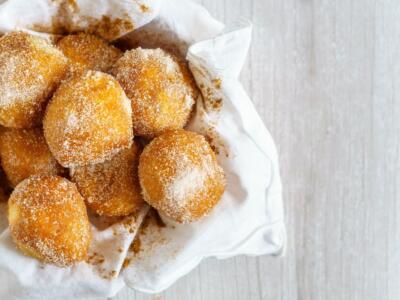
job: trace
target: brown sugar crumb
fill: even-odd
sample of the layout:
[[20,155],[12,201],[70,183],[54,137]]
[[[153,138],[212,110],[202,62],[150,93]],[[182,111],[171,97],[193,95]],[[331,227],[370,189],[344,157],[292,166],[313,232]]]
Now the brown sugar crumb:
[[[204,123],[200,126],[199,130],[207,140],[215,154],[219,155],[223,155],[228,158],[230,155],[229,149],[220,136],[215,127],[216,127],[218,120],[217,118],[216,120],[212,121],[209,120],[208,123]],[[204,118],[206,113],[203,109],[199,109],[201,110],[198,110],[198,114],[203,118]]]
[[212,106],[214,110],[220,110],[221,106],[222,108],[222,103],[223,99],[221,98],[215,98],[212,103]]
[[206,127],[202,127],[202,131],[206,139],[210,145],[215,154],[219,155],[221,154],[228,158],[230,155],[228,149],[228,147],[226,146],[213,126],[209,125]]
[[218,77],[214,78],[210,72],[203,67],[190,66],[194,75],[203,78],[209,78],[210,83],[206,84],[203,83],[199,84],[200,91],[203,97],[203,101],[206,111],[211,112],[218,112],[221,110],[223,103],[223,95],[221,91],[222,85],[222,79]]
[[124,228],[127,231],[131,234],[133,234],[137,229],[138,224],[135,222],[137,222],[137,218],[134,213],[133,215],[130,215],[129,218],[124,218],[126,219],[122,220],[121,224]]
[[122,268],[123,269],[127,268],[131,262],[131,259],[127,258],[126,258],[123,263]]
[[95,252],[93,253],[88,255],[87,260],[86,260],[88,264],[90,264],[96,266],[103,264],[105,260],[104,256]]
[[[114,19],[104,15],[100,20],[89,16],[79,16],[77,20],[77,13],[79,9],[77,2],[73,0],[65,0],[61,1],[57,1],[57,11],[53,17],[50,26],[44,26],[41,24],[33,24],[32,29],[41,32],[50,32],[56,34],[64,35],[83,31],[89,33],[97,35],[109,41],[116,39],[126,33],[134,30],[135,26],[131,20],[129,15],[127,14],[121,18],[114,18]],[[84,23],[84,26],[80,25]]]
[[48,26],[41,24],[33,24],[32,29],[39,32],[48,32],[63,35],[74,32],[77,32],[76,28],[74,28],[73,15],[77,12],[79,8],[75,0],[53,0],[57,6],[57,10],[53,17],[50,25]]
[[222,80],[220,78],[216,78],[212,80],[213,85],[214,83],[215,88],[220,89],[221,89]]
[[112,279],[117,277],[118,273],[118,272],[114,270],[108,272],[104,272],[107,270],[103,269],[102,270],[101,269],[102,273],[101,272],[100,277],[106,280],[112,280]]
[[[165,240],[159,237],[161,229],[167,226],[162,220],[158,213],[155,209],[151,208],[144,219],[142,223],[138,233],[133,243],[129,246],[128,256],[124,263],[126,268],[132,260],[134,256],[140,255],[139,253],[147,251],[149,246],[148,239],[155,240],[149,244],[153,248],[156,244],[161,244],[165,242]],[[146,239],[145,246],[142,239]]]
[[139,235],[133,242],[130,247],[129,250],[130,251],[136,254],[137,253],[141,251],[141,241],[139,237]]
[[90,26],[88,27],[87,32],[93,33],[102,37],[107,40],[112,40],[120,36],[125,32],[133,31],[135,28],[134,24],[128,19],[119,19],[121,18],[112,19],[108,16],[103,16],[101,20],[96,22],[92,22]]
[[206,87],[202,89],[203,99],[207,110],[216,111],[218,111],[217,112],[221,110],[223,104],[223,100],[222,97],[218,97],[220,96],[214,92],[216,91],[212,88]]
[[228,148],[223,141],[215,129],[215,127],[218,122],[218,114],[222,108],[223,104],[223,95],[221,91],[222,85],[222,79],[218,77],[213,78],[212,74],[209,73],[209,71],[202,67],[197,67],[191,66],[192,72],[196,75],[203,78],[211,78],[210,82],[204,83],[200,83],[199,86],[202,95],[203,105],[204,109],[199,109],[201,110],[196,112],[203,118],[206,114],[211,113],[215,113],[216,118],[214,121],[210,121],[206,124],[204,124],[200,130],[207,140],[210,145],[212,149],[217,155],[221,154],[226,157],[230,157],[229,153]]
[[136,260],[148,260],[149,257],[155,255],[156,251],[160,250],[162,247],[167,245],[171,240],[168,238],[166,238],[163,232],[163,228],[161,228],[156,224],[156,220],[152,216],[148,222],[147,229],[139,233],[137,239],[140,240],[140,243],[132,244],[127,254],[127,258],[124,264],[124,268],[128,267],[131,264]]
[[143,4],[140,4],[140,8],[143,13],[146,13],[150,11],[150,8],[147,6]]

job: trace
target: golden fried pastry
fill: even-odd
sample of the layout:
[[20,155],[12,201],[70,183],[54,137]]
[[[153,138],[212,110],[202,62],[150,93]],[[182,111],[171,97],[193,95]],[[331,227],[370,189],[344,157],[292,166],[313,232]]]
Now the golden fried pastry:
[[117,60],[122,56],[122,52],[117,48],[109,44],[101,38],[85,33],[80,33],[73,35],[68,35],[59,40],[57,44],[58,47],[70,61],[71,63],[72,72],[80,72],[90,70],[102,71],[105,72],[109,70],[115,62]]
[[78,189],[85,199],[88,207],[98,215],[111,217],[118,216],[126,216],[138,210],[144,204],[141,194],[138,178],[137,170],[139,157],[141,148],[136,141],[130,148],[122,151],[116,155],[110,160],[99,164],[75,168],[71,169],[71,180],[77,184]]
[[51,151],[60,164],[65,167],[73,167],[99,163],[111,158],[120,151],[130,147],[133,137],[131,110],[129,101],[119,83],[111,76],[100,72],[88,71],[87,73],[73,77],[62,83],[48,105],[43,123],[45,137]]
[[112,69],[111,72],[121,84],[131,101],[134,132],[135,135],[150,137],[154,137],[168,130],[179,129],[183,128],[187,122],[189,117],[198,92],[190,73],[186,66],[178,61],[175,57],[160,49],[146,49],[138,48],[126,52],[116,63]]
[[140,158],[139,167],[139,178],[143,196],[145,201],[158,210],[179,223],[186,223],[197,220],[209,213],[219,201],[225,189],[225,178],[223,170],[218,164],[214,153],[204,137],[196,133],[182,130],[167,132],[156,138],[146,146]]
[[30,177],[19,184],[10,196],[8,213],[11,235],[18,248],[25,254],[41,261],[61,267],[69,266],[86,258],[91,241],[91,229],[83,198],[79,193],[75,185],[66,179],[58,176],[39,175]]
[[34,128],[32,129],[6,129],[0,136],[0,154],[2,167],[11,185],[15,187],[18,183],[32,175],[37,175],[42,174],[53,175],[62,174],[63,169],[57,162],[51,153],[45,141],[42,130],[38,128]]
[[67,58],[58,50],[43,39],[21,32],[13,32],[0,37],[0,124],[7,127],[30,128],[40,124],[46,102],[56,88],[67,72],[68,68],[67,63]]

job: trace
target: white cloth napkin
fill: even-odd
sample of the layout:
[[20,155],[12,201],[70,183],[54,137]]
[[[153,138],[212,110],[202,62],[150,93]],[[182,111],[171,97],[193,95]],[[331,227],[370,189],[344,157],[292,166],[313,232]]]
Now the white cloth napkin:
[[[150,10],[155,12],[152,18],[141,18],[139,11],[141,5],[136,5],[137,13],[131,15],[144,23],[133,21],[144,26],[123,38],[132,44],[150,47],[161,45],[168,48],[172,45],[186,55],[198,86],[202,89],[203,98],[198,101],[195,115],[187,128],[207,135],[218,152],[218,159],[227,174],[227,189],[221,201],[210,215],[198,222],[188,225],[176,224],[164,217],[165,228],[149,224],[140,237],[140,252],[135,254],[125,251],[115,255],[115,243],[126,250],[136,233],[125,233],[110,240],[111,229],[94,232],[96,241],[91,249],[103,253],[109,268],[119,271],[122,261],[127,258],[131,263],[112,280],[100,278],[96,267],[83,263],[68,269],[60,269],[50,266],[44,266],[33,259],[24,256],[17,251],[11,241],[7,229],[0,235],[0,278],[4,281],[0,288],[0,299],[67,299],[94,296],[112,296],[125,284],[132,288],[149,293],[156,293],[165,289],[194,268],[206,257],[225,258],[242,254],[249,255],[280,254],[284,251],[286,240],[278,159],[273,140],[239,81],[238,76],[245,60],[251,40],[251,24],[242,23],[223,31],[224,25],[212,18],[204,8],[190,1],[184,0],[155,1],[145,1]],[[26,11],[16,4],[27,1],[7,0],[0,8],[0,31],[8,31],[16,28],[30,30],[34,29],[28,21],[22,23],[15,21],[16,16],[21,16]],[[29,12],[31,20],[38,20],[36,15],[46,16],[45,23],[50,19],[51,11],[45,4],[49,1],[34,0],[43,5]],[[121,1],[103,1],[108,4],[107,12],[113,11],[113,4]],[[132,227],[137,228],[141,221],[139,217]],[[1,19],[6,8],[8,20]],[[100,16],[94,5],[93,15]],[[92,1],[80,0],[80,5]],[[123,2],[139,3],[135,0]]]

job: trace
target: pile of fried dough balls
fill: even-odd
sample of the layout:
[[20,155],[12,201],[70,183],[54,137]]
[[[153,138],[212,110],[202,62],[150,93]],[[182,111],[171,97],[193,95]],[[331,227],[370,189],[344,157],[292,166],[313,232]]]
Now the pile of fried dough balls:
[[[0,37],[0,153],[1,163],[8,185],[13,190],[8,200],[8,217],[12,238],[22,252],[43,262],[65,267],[86,259],[92,238],[87,209],[95,215],[107,217],[122,217],[137,212],[146,202],[168,218],[180,223],[196,221],[211,211],[221,198],[225,188],[225,176],[209,144],[203,136],[183,129],[191,114],[198,92],[186,62],[161,49],[134,49],[124,52],[95,36],[83,33],[65,36],[54,45],[44,39],[22,32],[12,32]],[[7,200],[6,186],[2,179],[1,199]]]

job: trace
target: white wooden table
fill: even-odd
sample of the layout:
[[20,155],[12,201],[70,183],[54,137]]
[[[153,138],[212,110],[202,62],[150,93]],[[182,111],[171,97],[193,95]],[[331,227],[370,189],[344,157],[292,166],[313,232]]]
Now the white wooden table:
[[114,299],[205,299],[209,300],[238,299],[400,299],[400,0],[386,0],[203,0],[203,4],[220,20],[229,23],[241,18],[251,19],[254,24],[254,39],[248,63],[242,75],[243,83],[276,141],[280,155],[289,243],[286,258],[235,258],[224,261],[208,260],[161,295],[146,295],[125,289]]

